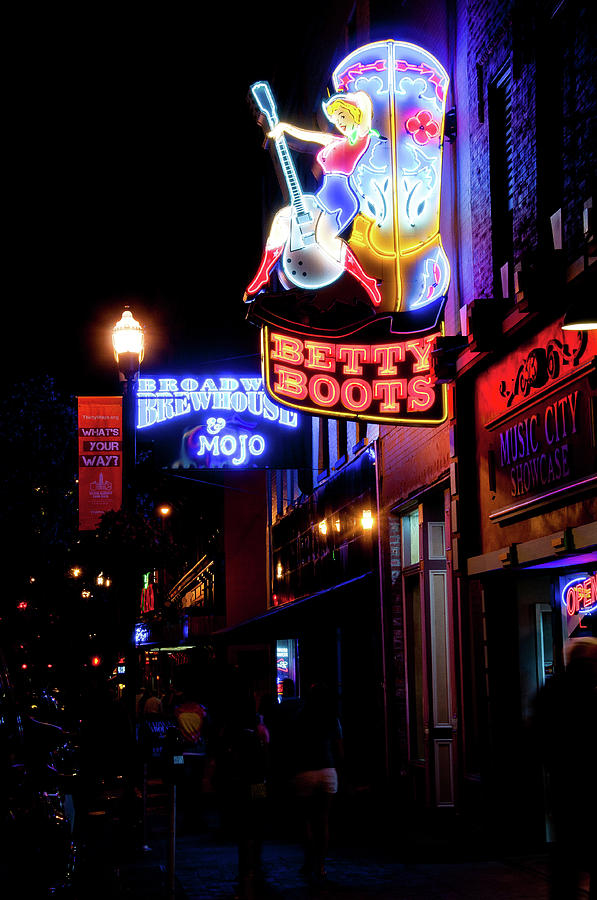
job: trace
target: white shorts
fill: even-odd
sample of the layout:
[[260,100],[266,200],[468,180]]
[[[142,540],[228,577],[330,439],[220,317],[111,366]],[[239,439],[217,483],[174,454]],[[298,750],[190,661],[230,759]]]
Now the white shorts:
[[338,789],[338,778],[336,768],[325,768],[318,770],[313,770],[301,772],[294,776],[292,781],[296,796],[301,797],[308,797],[318,793],[335,794]]

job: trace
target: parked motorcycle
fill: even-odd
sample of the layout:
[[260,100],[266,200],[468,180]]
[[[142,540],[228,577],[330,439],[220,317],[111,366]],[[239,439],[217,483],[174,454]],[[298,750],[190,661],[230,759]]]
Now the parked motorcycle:
[[[44,710],[37,697],[21,700],[16,695],[4,655],[0,653],[0,878],[5,896],[18,896],[55,897],[72,895],[77,863],[77,798],[79,779],[77,733],[38,717]],[[15,886],[14,894],[5,890],[9,884]]]

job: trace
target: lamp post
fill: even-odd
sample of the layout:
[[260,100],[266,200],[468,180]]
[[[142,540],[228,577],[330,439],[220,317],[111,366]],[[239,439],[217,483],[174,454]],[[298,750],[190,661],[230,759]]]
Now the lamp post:
[[[136,509],[135,465],[136,459],[136,401],[139,371],[144,352],[144,331],[139,322],[135,320],[129,308],[125,307],[121,317],[112,330],[112,343],[120,379],[123,402],[123,436],[122,455],[123,467],[122,476],[123,482],[122,509],[127,513],[134,513]],[[136,683],[137,651],[134,633],[137,594],[136,573],[123,563],[120,604],[121,614],[125,630],[125,706],[134,731],[136,721]],[[135,754],[132,747],[130,755],[131,770],[129,776],[131,791],[135,782],[136,766]]]

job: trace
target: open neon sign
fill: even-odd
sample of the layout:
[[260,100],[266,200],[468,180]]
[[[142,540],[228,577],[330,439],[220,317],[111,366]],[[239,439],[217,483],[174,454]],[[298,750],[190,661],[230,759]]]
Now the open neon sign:
[[562,602],[566,607],[569,616],[583,616],[597,611],[597,572],[587,577],[581,576],[572,580],[565,585],[562,591],[561,598]]

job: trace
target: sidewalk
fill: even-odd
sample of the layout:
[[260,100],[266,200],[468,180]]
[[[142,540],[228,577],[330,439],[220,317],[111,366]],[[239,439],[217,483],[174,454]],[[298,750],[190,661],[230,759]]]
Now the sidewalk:
[[[300,872],[302,853],[289,810],[282,809],[272,816],[262,855],[265,884],[254,900],[367,900],[549,900],[547,857],[543,853],[515,855],[510,847],[492,850],[469,834],[460,832],[456,820],[431,827],[410,822],[399,838],[379,816],[367,815],[350,799],[337,807],[337,816],[332,822],[327,884],[316,888],[306,883]],[[112,896],[116,900],[233,900],[237,891],[237,847],[231,838],[222,832],[217,809],[208,810],[201,832],[177,835],[176,844],[174,893],[169,892],[169,823],[167,799],[163,786],[155,782],[149,790],[145,833],[146,849],[138,841],[134,847],[123,840],[117,819],[110,815],[109,803],[105,814],[92,819],[96,832],[86,878],[75,900]]]
[[[263,866],[266,882],[265,890],[255,896],[275,900],[303,900],[320,897],[324,900],[359,900],[364,897],[379,900],[500,900],[548,900],[548,888],[545,858],[511,858],[502,860],[438,862],[403,862],[376,855],[348,851],[337,847],[330,852],[327,884],[320,887],[309,887],[299,873],[303,855],[297,845],[279,841],[267,841],[263,851]],[[205,836],[184,836],[176,842],[176,900],[232,900],[237,890],[236,846]],[[167,847],[165,842],[159,842],[145,858],[120,869],[119,876],[120,896],[132,898],[166,898]]]

